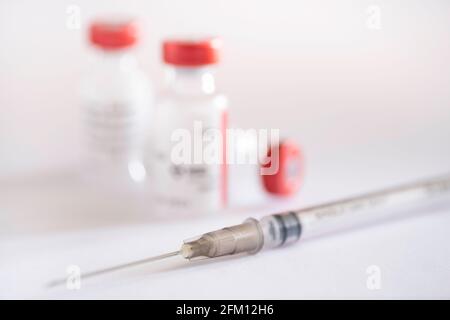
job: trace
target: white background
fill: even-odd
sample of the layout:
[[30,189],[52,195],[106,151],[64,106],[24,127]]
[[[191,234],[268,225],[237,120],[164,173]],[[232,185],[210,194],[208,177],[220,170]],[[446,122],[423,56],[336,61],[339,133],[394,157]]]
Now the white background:
[[[0,8],[0,297],[205,298],[390,298],[394,297],[449,298],[450,264],[449,232],[450,214],[447,206],[429,208],[420,217],[333,237],[247,258],[176,268],[170,262],[153,267],[144,267],[85,283],[80,291],[44,290],[43,284],[54,277],[63,276],[67,265],[76,264],[85,270],[175,249],[180,240],[229,223],[238,223],[248,216],[255,216],[286,208],[299,207],[450,171],[450,3],[446,1],[197,1],[2,1]],[[137,51],[141,64],[160,89],[163,70],[159,56],[159,42],[164,36],[182,33],[221,34],[225,42],[224,59],[218,71],[219,85],[229,98],[232,125],[247,128],[280,128],[282,135],[296,140],[304,149],[306,160],[304,187],[298,197],[289,200],[269,199],[230,208],[229,212],[202,220],[180,221],[154,221],[143,193],[113,196],[81,186],[71,170],[79,164],[80,130],[78,87],[93,55],[86,42],[85,26],[93,16],[117,12],[135,14],[141,18],[142,42]],[[368,290],[366,269],[373,264],[379,266],[382,274],[382,289]],[[81,9],[81,30],[67,27],[67,9],[72,4]],[[368,29],[368,8],[375,4],[381,9],[381,30]],[[239,178],[232,176],[231,185],[239,195]],[[236,197],[236,203],[246,202]]]

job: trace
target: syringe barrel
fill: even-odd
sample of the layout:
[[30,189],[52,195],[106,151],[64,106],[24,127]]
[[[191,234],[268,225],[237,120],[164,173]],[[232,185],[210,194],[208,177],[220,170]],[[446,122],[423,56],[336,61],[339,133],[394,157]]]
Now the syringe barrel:
[[271,248],[285,245],[296,241],[299,239],[302,232],[302,226],[299,218],[296,212],[292,211],[282,213],[278,214],[275,214],[263,217],[259,222],[264,236],[264,241],[263,248]]
[[[421,204],[428,206],[432,203],[436,203],[443,200],[447,200],[450,195],[450,175],[386,189],[312,207],[300,210],[287,212],[266,217],[261,220],[262,229],[264,230],[264,247],[271,247],[280,246],[301,238],[307,238],[324,234],[337,230],[369,224],[391,218],[400,217],[406,213],[419,208]],[[267,232],[269,227],[272,232]]]

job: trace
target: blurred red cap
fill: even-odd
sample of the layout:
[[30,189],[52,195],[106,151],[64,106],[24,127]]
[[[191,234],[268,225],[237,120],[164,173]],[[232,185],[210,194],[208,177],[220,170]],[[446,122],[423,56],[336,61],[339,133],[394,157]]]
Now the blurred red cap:
[[210,37],[209,38],[189,39],[170,39],[163,42],[163,59],[166,63],[181,66],[199,66],[213,64],[217,63],[219,60],[220,49],[222,44],[220,38]]
[[[270,193],[283,196],[287,196],[295,194],[299,189],[301,185],[304,172],[304,162],[302,153],[300,149],[293,141],[285,140],[278,144],[269,148],[267,155],[270,160],[267,164],[263,165],[264,168],[278,168],[274,175],[262,175],[263,184],[266,190]],[[278,157],[276,156],[278,152]]]
[[89,34],[91,43],[105,49],[110,50],[119,49],[132,46],[138,41],[137,32],[137,26],[133,20],[97,20],[92,23],[90,27]]

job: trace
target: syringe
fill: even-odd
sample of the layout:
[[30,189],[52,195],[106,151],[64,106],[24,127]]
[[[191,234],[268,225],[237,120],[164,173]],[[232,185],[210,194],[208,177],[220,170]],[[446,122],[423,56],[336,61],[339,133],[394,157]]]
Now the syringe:
[[279,247],[306,238],[361,225],[400,215],[405,211],[394,210],[403,205],[414,205],[423,200],[432,200],[444,195],[450,195],[450,176],[447,176],[391,188],[303,209],[284,212],[263,217],[260,221],[252,218],[247,219],[244,223],[204,234],[194,241],[185,241],[180,250],[180,254],[187,259],[203,256],[212,258],[220,256],[237,254],[242,252],[257,253],[262,249]]
[[[398,216],[406,211],[398,209],[405,205],[416,205],[424,200],[438,199],[450,195],[450,175],[386,189],[312,207],[269,215],[264,217],[260,220],[249,218],[241,224],[206,233],[192,240],[185,240],[180,250],[154,257],[83,274],[83,279],[109,272],[178,255],[186,259],[201,257],[211,258],[242,253],[256,253],[263,249],[280,247],[298,240],[326,233]],[[52,285],[59,284],[62,280],[51,283]]]

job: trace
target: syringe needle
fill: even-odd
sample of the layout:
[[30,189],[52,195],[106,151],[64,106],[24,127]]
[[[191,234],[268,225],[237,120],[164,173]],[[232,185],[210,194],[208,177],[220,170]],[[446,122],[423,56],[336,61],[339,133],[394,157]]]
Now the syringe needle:
[[[85,273],[81,275],[82,279],[89,278],[108,273],[136,266],[143,264],[149,263],[175,256],[180,254],[180,251],[171,252],[164,254],[160,255],[151,257],[144,259],[131,262],[102,269],[97,270]],[[65,283],[67,279],[58,279],[48,283],[48,287],[54,287]]]
[[131,262],[119,265],[114,266],[107,268],[94,271],[83,274],[82,275],[83,279],[111,272],[116,271],[130,267],[132,267],[143,264],[160,260],[180,254],[180,251],[176,251],[152,257],[151,257],[144,259]]

